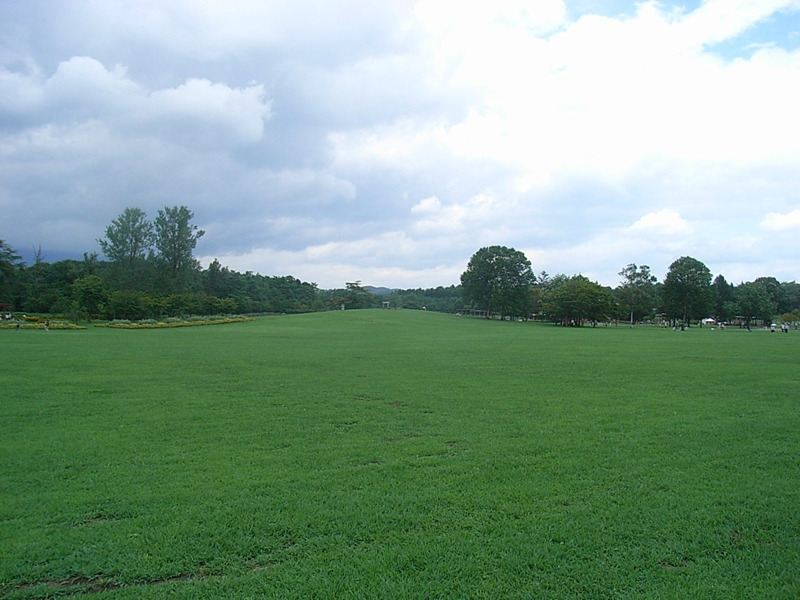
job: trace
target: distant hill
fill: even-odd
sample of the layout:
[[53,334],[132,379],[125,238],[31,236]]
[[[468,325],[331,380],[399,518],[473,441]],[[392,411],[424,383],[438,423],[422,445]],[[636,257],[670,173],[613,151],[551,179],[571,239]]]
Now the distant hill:
[[367,286],[363,286],[363,289],[368,292],[375,295],[386,295],[391,294],[394,290],[384,287]]

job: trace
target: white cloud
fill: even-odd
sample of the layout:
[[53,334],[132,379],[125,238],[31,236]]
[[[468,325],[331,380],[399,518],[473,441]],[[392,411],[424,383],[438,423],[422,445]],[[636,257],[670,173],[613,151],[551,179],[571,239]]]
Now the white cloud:
[[260,140],[264,130],[264,123],[270,116],[270,104],[267,100],[263,85],[252,85],[242,88],[234,89],[222,83],[213,83],[204,79],[190,79],[176,88],[153,91],[150,95],[145,107],[145,114],[159,123],[187,123],[180,128],[191,126],[199,129],[214,126],[217,133],[230,136],[242,143],[251,143]]
[[[448,128],[442,139],[456,156],[485,157],[519,165],[528,172],[518,179],[530,185],[547,183],[553,170],[566,169],[620,177],[647,157],[670,156],[685,159],[763,160],[775,156],[797,161],[800,122],[792,117],[793,106],[800,105],[800,87],[792,85],[800,76],[800,54],[766,47],[749,59],[728,63],[703,52],[706,44],[727,39],[790,3],[744,1],[732,3],[709,2],[690,14],[662,10],[655,2],[642,3],[632,18],[585,16],[574,23],[561,23],[561,30],[546,39],[531,36],[513,23],[481,13],[479,35],[471,19],[435,29],[444,31],[434,55],[446,54],[449,68],[441,74],[453,83],[471,85],[483,91],[483,102],[471,108],[466,118]],[[451,33],[463,26],[464,36]]]
[[644,215],[629,228],[630,231],[644,233],[648,235],[656,235],[661,234],[670,235],[691,233],[693,229],[686,220],[682,218],[678,212],[670,209],[664,209],[657,212]]
[[462,202],[443,204],[436,198],[424,200],[411,209],[412,214],[419,217],[409,226],[409,232],[421,240],[441,239],[446,236],[451,243],[457,239],[476,244],[481,244],[491,232],[497,232],[498,227],[504,227],[509,215],[509,204],[502,201],[489,192],[485,192],[476,195]]
[[98,61],[90,57],[76,56],[60,63],[54,74],[44,82],[43,94],[46,103],[55,110],[67,108],[71,114],[81,116],[99,116],[107,110],[117,111],[129,109],[130,104],[143,96],[143,90],[128,78],[126,69],[118,64],[109,71]]
[[705,0],[698,9],[688,14],[680,20],[681,35],[696,46],[718,43],[729,39],[741,33],[755,24],[771,17],[778,11],[782,9],[800,6],[796,0]]
[[1,108],[19,113],[26,112],[30,119],[68,124],[84,121],[99,121],[127,136],[147,134],[168,139],[178,136],[192,143],[213,135],[213,143],[251,143],[259,140],[263,134],[265,121],[271,117],[271,107],[261,83],[237,88],[203,79],[190,78],[177,87],[149,91],[132,80],[124,66],[116,65],[110,70],[91,57],[73,57],[60,63],[51,77],[45,79],[37,73],[25,75],[4,73],[0,79],[4,87],[13,88],[14,92]]
[[42,100],[42,89],[37,77],[33,77],[27,74],[12,72],[0,65],[0,114],[6,113],[15,116],[26,113],[33,107],[40,107]]
[[426,214],[437,213],[441,208],[441,202],[437,197],[432,196],[422,200],[411,208],[411,213]]
[[786,213],[781,213],[773,212],[769,213],[762,219],[760,224],[762,228],[771,231],[784,231],[794,229],[800,229],[800,208]]
[[397,121],[368,128],[343,131],[335,131],[328,134],[328,139],[336,166],[372,167],[382,164],[405,170],[416,170],[426,163],[430,155],[440,151],[438,140],[440,127],[435,124],[424,124],[408,118],[404,118]]

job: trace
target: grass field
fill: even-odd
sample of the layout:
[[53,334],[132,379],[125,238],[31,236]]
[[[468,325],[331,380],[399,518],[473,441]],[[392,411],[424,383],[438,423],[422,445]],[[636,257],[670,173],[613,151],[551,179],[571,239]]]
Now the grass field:
[[0,331],[0,403],[0,598],[332,598],[797,599],[800,590],[800,333],[699,329],[682,332],[643,327],[564,328],[528,323],[503,323],[424,312],[366,310],[267,318],[247,323],[170,330]]

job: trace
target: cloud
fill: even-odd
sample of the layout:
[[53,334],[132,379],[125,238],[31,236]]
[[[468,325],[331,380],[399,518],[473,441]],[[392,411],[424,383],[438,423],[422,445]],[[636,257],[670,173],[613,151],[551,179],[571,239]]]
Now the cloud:
[[682,36],[696,46],[709,46],[732,38],[758,23],[774,16],[777,11],[788,8],[798,8],[797,0],[706,0],[696,10],[680,18],[680,27]]
[[555,169],[592,170],[602,175],[623,176],[646,158],[669,156],[693,160],[728,158],[734,160],[760,159],[783,154],[797,160],[797,146],[782,133],[781,123],[797,134],[797,120],[786,122],[792,106],[800,101],[800,89],[790,89],[786,73],[800,68],[800,54],[765,47],[750,59],[727,63],[703,52],[705,45],[730,36],[774,12],[776,4],[770,10],[755,9],[753,1],[726,6],[725,26],[697,31],[695,20],[716,20],[721,9],[719,3],[703,4],[703,15],[666,12],[654,3],[642,3],[633,17],[621,19],[587,15],[562,27],[546,39],[517,34],[518,30],[502,22],[488,20],[479,35],[455,45],[451,36],[441,42],[451,57],[453,81],[470,83],[483,89],[483,102],[471,110],[467,118],[449,128],[449,145],[454,152],[496,158],[517,164],[526,169],[528,181],[546,184]]
[[213,83],[204,79],[188,79],[185,83],[175,88],[152,91],[143,107],[144,119],[166,127],[171,131],[185,134],[189,130],[207,130],[213,128],[214,139],[218,144],[221,138],[229,137],[239,143],[253,143],[260,139],[264,131],[264,122],[270,118],[270,103],[267,101],[263,85],[250,85],[246,87],[235,89],[221,83]]
[[761,228],[771,231],[783,231],[800,228],[800,208],[786,213],[779,213],[773,212],[769,213],[762,219],[760,224]]
[[191,144],[212,137],[215,144],[257,142],[263,134],[264,124],[271,116],[269,103],[262,84],[253,84],[237,88],[203,79],[190,78],[175,88],[148,90],[131,79],[126,69],[118,64],[110,70],[93,58],[78,56],[62,62],[50,77],[44,78],[39,74],[3,73],[4,85],[19,90],[19,94],[9,94],[10,99],[0,106],[4,123],[21,116],[41,122],[72,124],[78,122],[99,121],[127,136],[149,135],[173,140],[178,137]]
[[[187,204],[206,233],[198,245],[199,253],[241,270],[295,275],[330,287],[353,279],[390,286],[456,283],[470,256],[482,245],[501,244],[524,249],[538,271],[580,272],[614,284],[621,267],[633,261],[661,273],[676,257],[688,254],[743,273],[780,266],[776,275],[796,279],[797,253],[789,239],[798,218],[788,203],[800,185],[800,87],[800,49],[769,30],[797,18],[800,2],[787,0],[706,0],[693,7],[653,2],[580,3],[507,1],[457,4],[443,0],[329,3],[321,0],[242,2],[235,9],[201,0],[85,3],[32,1],[0,4],[0,208],[15,226],[0,233],[19,249],[38,244],[74,258],[93,250],[106,225],[127,206],[140,206],[151,214],[166,205]],[[754,205],[765,218],[752,219]]]
[[[100,62],[90,57],[76,56],[60,63],[55,73],[43,82],[42,100],[48,111],[63,111],[59,117],[67,119],[99,117],[110,111],[128,110],[143,94],[143,90],[127,77],[126,69],[118,65],[108,71]],[[48,116],[55,113],[49,112]]]
[[[401,232],[390,232],[376,236],[314,245],[301,250],[289,251],[276,248],[265,248],[255,249],[250,252],[218,256],[219,260],[234,270],[247,271],[252,264],[265,265],[264,271],[274,275],[291,275],[305,281],[322,282],[322,286],[328,288],[343,288],[346,281],[385,282],[389,285],[402,288],[435,287],[457,282],[466,265],[467,258],[448,263],[443,261],[435,246],[426,245],[422,250]],[[200,261],[206,264],[213,260],[212,256],[203,256]],[[371,258],[366,261],[362,260],[366,254]]]
[[629,229],[631,232],[644,233],[651,235],[665,234],[668,235],[692,233],[692,227],[676,211],[669,209],[664,209],[657,212],[645,215],[635,222]]
[[497,221],[492,217],[502,213],[502,204],[491,193],[481,193],[463,202],[444,205],[436,198],[426,198],[412,208],[411,212],[420,217],[413,223],[412,231],[422,236],[459,235],[466,233],[471,236],[477,227],[490,228]]

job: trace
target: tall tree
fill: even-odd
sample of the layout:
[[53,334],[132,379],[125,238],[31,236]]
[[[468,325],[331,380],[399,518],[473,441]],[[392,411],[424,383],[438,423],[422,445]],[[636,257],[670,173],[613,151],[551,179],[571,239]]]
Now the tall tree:
[[21,258],[14,249],[2,240],[0,240],[0,302],[7,304],[13,305],[17,294],[16,289],[20,281],[21,271],[24,267]]
[[199,263],[193,256],[193,252],[199,238],[203,236],[205,232],[191,223],[194,215],[186,206],[165,207],[159,211],[155,221],[155,245],[157,249],[159,261],[166,271],[171,291],[184,291],[191,282],[191,276],[199,270]]
[[487,310],[487,317],[493,312],[498,312],[502,315],[528,316],[532,309],[532,298],[530,290],[535,281],[530,262],[522,252],[505,246],[492,246],[479,249],[471,258],[465,272],[461,274],[462,293],[465,301],[478,308]]
[[216,257],[209,265],[208,269],[204,273],[204,285],[206,293],[219,297],[225,297],[229,292],[229,288],[228,281],[230,277],[230,271],[227,267],[223,267]]
[[713,299],[711,285],[711,274],[708,268],[700,261],[691,257],[686,256],[678,259],[671,264],[665,278],[662,290],[662,297],[667,316],[674,319],[681,319],[685,324],[691,319],[698,319],[706,316],[713,306]]
[[618,273],[622,278],[621,284],[617,291],[617,295],[630,318],[631,325],[636,321],[651,313],[654,308],[656,292],[655,284],[658,278],[651,274],[649,265],[638,266],[632,262]]
[[106,229],[104,238],[97,240],[104,255],[112,261],[113,265],[112,279],[116,285],[124,289],[143,289],[146,285],[146,259],[151,252],[154,239],[153,224],[147,219],[147,215],[141,208],[127,207]]
[[734,315],[730,312],[734,298],[735,291],[734,286],[728,283],[723,275],[720,274],[715,277],[712,284],[715,305],[714,312],[714,316],[725,321],[731,319]]
[[128,207],[106,228],[105,237],[97,240],[105,256],[127,268],[132,268],[137,261],[145,258],[154,241],[153,225],[147,218],[143,210],[133,207]]

